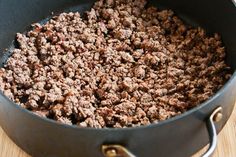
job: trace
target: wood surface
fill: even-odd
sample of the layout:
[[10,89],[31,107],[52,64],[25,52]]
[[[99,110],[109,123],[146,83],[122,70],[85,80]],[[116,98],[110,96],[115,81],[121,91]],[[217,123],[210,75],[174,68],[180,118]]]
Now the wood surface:
[[[213,156],[214,157],[236,157],[236,104],[233,112],[229,120],[226,125],[218,136],[218,143],[217,148]],[[11,141],[0,127],[0,157],[31,157],[28,155]],[[207,148],[204,148],[203,150],[199,152],[195,155],[192,157],[200,157],[201,155]]]

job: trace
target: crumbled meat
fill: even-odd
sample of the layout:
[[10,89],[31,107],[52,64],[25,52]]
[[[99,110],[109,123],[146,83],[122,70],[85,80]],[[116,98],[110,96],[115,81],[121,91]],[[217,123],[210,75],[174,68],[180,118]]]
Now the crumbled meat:
[[21,106],[32,111],[37,115],[53,119],[66,124],[97,128],[114,127],[120,128],[141,126],[159,122],[180,114],[196,106],[206,100],[219,90],[231,76],[230,69],[225,62],[226,53],[219,35],[207,36],[203,28],[194,28],[186,25],[170,10],[159,10],[154,7],[145,7],[146,0],[100,0],[95,3],[94,7],[82,17],[78,12],[63,13],[50,19],[46,24],[42,25],[37,23],[32,25],[32,30],[25,34],[17,33],[16,37],[19,47],[14,49],[11,56],[7,61],[4,67],[0,69],[0,88],[6,96]]
[[132,34],[132,30],[128,29],[117,29],[119,30],[115,30],[115,32],[113,33],[115,33],[114,37],[120,39],[120,40],[125,39],[129,39],[130,38]]
[[135,77],[143,79],[145,76],[145,66],[138,66],[138,67],[134,69],[134,73]]

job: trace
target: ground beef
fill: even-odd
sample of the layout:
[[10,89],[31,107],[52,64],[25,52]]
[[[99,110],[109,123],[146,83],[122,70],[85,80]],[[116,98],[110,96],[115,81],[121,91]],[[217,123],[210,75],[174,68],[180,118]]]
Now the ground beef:
[[92,9],[82,16],[77,12],[64,13],[53,17],[44,25],[38,23],[33,25],[33,29],[25,34],[18,33],[16,37],[19,47],[14,49],[12,55],[7,61],[4,67],[0,69],[0,87],[4,94],[16,103],[40,116],[47,117],[63,123],[77,125],[83,127],[93,127],[97,128],[112,127],[131,127],[156,123],[180,114],[198,105],[213,95],[230,77],[229,67],[225,63],[225,49],[218,34],[209,37],[202,28],[193,28],[185,24],[170,10],[159,10],[154,7],[145,7],[147,1],[143,0],[100,0],[95,3]]

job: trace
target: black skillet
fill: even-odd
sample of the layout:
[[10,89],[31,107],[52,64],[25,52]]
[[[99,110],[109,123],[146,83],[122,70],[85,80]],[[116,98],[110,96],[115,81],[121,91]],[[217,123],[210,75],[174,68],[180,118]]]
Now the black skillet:
[[[0,125],[12,140],[26,152],[35,157],[101,157],[104,155],[109,156],[122,154],[128,156],[135,155],[139,157],[188,157],[203,147],[210,141],[212,146],[205,155],[205,157],[210,155],[213,152],[216,142],[215,126],[217,134],[221,130],[231,114],[235,102],[236,88],[236,72],[222,89],[209,100],[195,108],[181,115],[159,123],[136,128],[116,129],[104,129],[82,128],[60,124],[54,121],[39,117],[26,110],[21,108],[1,94],[0,95]],[[227,62],[235,71],[236,65],[236,8],[232,1],[226,0],[150,0],[149,4],[159,7],[173,9],[185,22],[195,26],[200,26],[206,29],[208,33],[218,32],[222,37],[227,50]],[[25,31],[30,24],[42,20],[49,16],[51,12],[58,13],[65,11],[78,11],[83,12],[91,7],[94,1],[90,0],[0,0],[0,62],[2,66],[10,54],[2,52],[7,48],[11,46],[16,33]],[[218,121],[213,124],[213,120]]]

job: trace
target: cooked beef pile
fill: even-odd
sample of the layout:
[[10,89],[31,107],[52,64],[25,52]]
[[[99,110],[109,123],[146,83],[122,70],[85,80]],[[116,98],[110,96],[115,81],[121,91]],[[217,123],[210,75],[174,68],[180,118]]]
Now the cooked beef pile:
[[50,19],[47,23],[42,25],[38,23],[32,25],[33,29],[25,34],[18,33],[16,37],[19,47],[14,49],[12,55],[7,61],[4,67],[0,69],[0,88],[4,94],[16,103],[38,115],[59,121],[59,122],[84,127],[92,127],[99,128],[112,127],[116,128],[140,126],[158,122],[180,114],[196,106],[211,97],[231,76],[230,69],[225,63],[225,49],[218,34],[209,37],[202,28],[194,28],[185,24],[170,10],[159,10],[154,7],[148,7],[145,0],[101,0],[96,2],[91,10],[82,15],[78,12],[63,13]]

